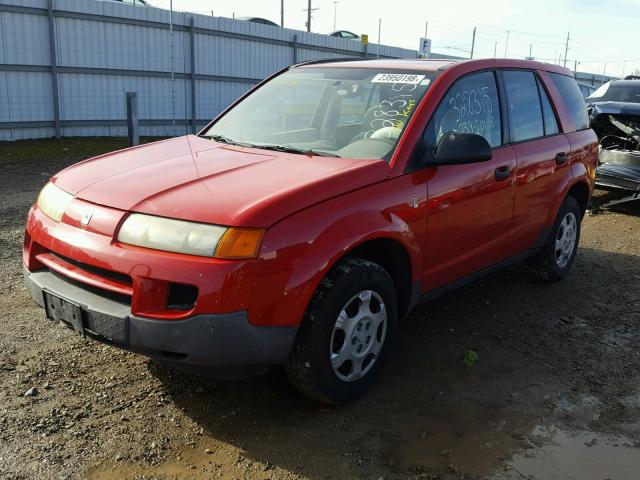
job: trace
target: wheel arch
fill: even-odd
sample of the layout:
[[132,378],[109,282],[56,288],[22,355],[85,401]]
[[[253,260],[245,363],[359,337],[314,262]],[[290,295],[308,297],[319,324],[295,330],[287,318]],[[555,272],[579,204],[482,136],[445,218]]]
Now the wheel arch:
[[590,193],[588,184],[584,181],[579,180],[571,186],[567,192],[566,196],[570,195],[574,197],[578,203],[580,207],[581,218],[583,218],[587,209],[590,197]]
[[354,246],[337,259],[336,265],[345,258],[349,257],[358,258],[371,261],[377,264],[387,272],[393,281],[397,293],[398,305],[398,315],[400,319],[409,312],[412,302],[412,295],[413,289],[412,274],[413,274],[410,254],[403,244],[396,239],[389,237],[379,237],[364,241]]

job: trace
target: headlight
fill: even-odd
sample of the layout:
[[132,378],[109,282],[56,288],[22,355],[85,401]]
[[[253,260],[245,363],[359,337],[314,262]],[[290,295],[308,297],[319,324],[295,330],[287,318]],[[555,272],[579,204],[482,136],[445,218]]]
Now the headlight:
[[61,220],[67,205],[73,198],[73,196],[55,186],[53,183],[49,182],[45,186],[40,193],[37,200],[37,207],[46,215],[57,222]]
[[124,222],[118,234],[118,240],[123,243],[154,249],[200,256],[224,258],[251,258],[256,256],[262,236],[262,230],[228,228],[222,226],[192,222],[136,213],[132,213]]

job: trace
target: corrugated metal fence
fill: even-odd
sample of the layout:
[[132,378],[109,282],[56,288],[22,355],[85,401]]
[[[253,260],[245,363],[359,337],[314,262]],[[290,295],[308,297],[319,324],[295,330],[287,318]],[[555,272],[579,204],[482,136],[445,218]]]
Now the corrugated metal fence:
[[[253,85],[275,71],[295,62],[327,58],[376,56],[378,45],[364,47],[355,41],[225,18],[174,12],[170,31],[170,12],[161,9],[132,6],[114,2],[89,0],[0,0],[0,140],[77,135],[126,136],[126,115],[125,92],[137,91],[141,135],[178,135],[195,131]],[[416,51],[380,45],[379,57],[416,57]]]

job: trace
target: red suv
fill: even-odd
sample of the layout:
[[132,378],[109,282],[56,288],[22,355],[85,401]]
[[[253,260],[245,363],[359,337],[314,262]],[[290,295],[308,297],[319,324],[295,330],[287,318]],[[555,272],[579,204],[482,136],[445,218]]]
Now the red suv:
[[394,327],[413,306],[514,261],[526,260],[537,279],[555,282],[567,275],[576,253],[582,219],[593,187],[597,157],[597,138],[589,126],[582,95],[569,70],[552,65],[516,60],[441,61],[407,60],[349,61],[303,63],[279,72],[249,92],[197,134],[170,139],[93,158],[70,167],[54,176],[41,192],[28,217],[24,245],[25,278],[31,295],[49,317],[85,335],[203,374],[230,377],[254,375],[273,365],[284,364],[292,383],[308,395],[325,402],[343,402],[362,394],[380,372]]

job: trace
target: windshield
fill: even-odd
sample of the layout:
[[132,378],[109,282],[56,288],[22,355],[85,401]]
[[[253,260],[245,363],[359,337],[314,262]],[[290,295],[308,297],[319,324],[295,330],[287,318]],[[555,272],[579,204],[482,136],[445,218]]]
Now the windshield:
[[608,82],[597,89],[587,100],[596,102],[607,101],[611,101],[635,103],[640,103],[640,82],[635,82],[632,84],[614,84]]
[[367,68],[335,68],[310,67],[292,69],[276,77],[251,94],[222,117],[202,135],[219,141],[261,148],[298,153],[368,159],[389,159],[410,118],[435,76],[433,72],[379,70]]

